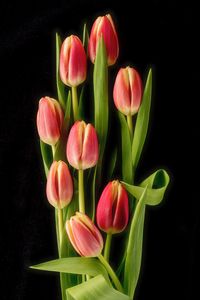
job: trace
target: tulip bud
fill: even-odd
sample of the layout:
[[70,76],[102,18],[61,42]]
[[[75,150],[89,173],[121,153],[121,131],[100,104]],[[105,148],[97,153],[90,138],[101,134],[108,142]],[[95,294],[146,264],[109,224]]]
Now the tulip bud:
[[99,228],[107,233],[112,233],[110,234],[118,233],[123,231],[127,225],[129,216],[129,211],[128,196],[126,191],[118,180],[113,180],[115,181],[109,182],[103,191],[97,206],[97,223]]
[[103,239],[100,232],[90,219],[89,217],[82,213],[76,211],[76,215],[71,217],[66,223],[66,231],[71,243],[77,252],[82,256],[91,257],[95,257],[100,255],[103,247]]
[[115,82],[114,86],[113,93],[114,102],[118,110],[125,115],[133,115],[137,113],[139,109],[141,103],[142,95],[142,84],[139,73],[133,68],[129,67],[125,67],[127,68],[121,68],[118,73]]
[[62,110],[60,104],[55,99],[48,97],[42,97],[39,102],[39,106],[37,114],[37,127],[40,138],[43,142],[52,146],[56,144],[58,141],[60,137],[62,124],[64,118]]
[[62,45],[60,53],[60,77],[64,84],[65,84],[71,87],[75,87],[79,85],[86,80],[86,56],[84,48],[81,41],[77,36],[73,35],[71,35],[65,39]]
[[116,61],[118,57],[119,51],[118,38],[112,18],[108,13],[106,16],[101,16],[96,19],[92,27],[92,28],[89,40],[88,49],[89,56],[92,63],[94,63],[96,56],[99,38],[103,37],[106,49],[108,62],[108,66],[113,65]]
[[54,161],[52,164],[48,175],[46,189],[47,198],[50,204],[56,208],[61,209],[68,205],[70,202],[72,198],[73,194],[73,184],[71,176],[68,167],[66,163],[62,161]]
[[67,158],[70,164],[71,165],[76,169],[80,170],[80,169],[84,170],[85,169],[90,168],[96,165],[98,158],[98,142],[97,135],[95,129],[91,124],[87,124],[83,121],[77,121],[72,127],[69,134],[66,151]]

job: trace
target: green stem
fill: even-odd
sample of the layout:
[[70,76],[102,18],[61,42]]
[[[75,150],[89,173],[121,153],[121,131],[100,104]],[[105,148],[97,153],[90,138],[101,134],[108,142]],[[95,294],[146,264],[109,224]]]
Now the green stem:
[[[58,243],[59,253],[59,257],[62,258],[61,247],[62,243],[63,229],[64,228],[63,221],[63,211],[62,209],[58,209],[57,211],[58,223],[58,239],[56,239],[60,242]],[[66,278],[65,279],[65,275],[66,274],[60,273],[60,284],[61,290],[62,300],[64,300],[66,299],[65,292],[66,286],[65,282]]]
[[127,115],[127,123],[128,125],[131,138],[131,142],[132,141],[133,135],[133,123],[132,116],[131,115]]
[[54,145],[51,146],[52,150],[53,159],[54,161],[54,158],[56,150],[56,146]]
[[98,257],[98,258],[104,266],[105,267],[113,282],[118,291],[122,292],[123,294],[123,288],[118,278],[113,270],[110,265],[101,254]]
[[74,120],[75,122],[78,118],[78,100],[77,91],[77,87],[72,87],[72,100],[73,112]]
[[85,208],[84,193],[84,177],[83,170],[78,170],[78,180],[79,196],[79,210],[81,213],[85,213]]
[[112,234],[108,233],[106,237],[106,239],[104,251],[104,257],[109,263],[110,251],[112,237]]
[[61,253],[62,238],[63,234],[63,226],[64,228],[63,223],[63,213],[62,209],[58,209],[58,225],[59,239],[60,253]]

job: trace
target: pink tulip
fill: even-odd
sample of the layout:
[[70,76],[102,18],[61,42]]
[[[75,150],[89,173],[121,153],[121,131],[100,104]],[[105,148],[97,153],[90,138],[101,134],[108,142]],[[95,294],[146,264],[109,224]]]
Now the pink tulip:
[[81,256],[90,257],[95,257],[100,255],[102,251],[103,245],[103,239],[100,232],[90,219],[89,217],[82,213],[76,211],[76,215],[71,217],[66,223],[66,228],[67,234],[71,243],[75,249]]
[[62,110],[60,105],[59,102],[52,98],[48,97],[42,97],[39,102],[39,106],[37,114],[37,127],[40,138],[44,143],[54,146],[58,141],[60,137],[62,124],[63,124],[63,118],[64,118]]
[[87,124],[83,121],[77,121],[72,127],[69,134],[66,151],[68,161],[75,169],[82,170],[89,168],[90,168],[96,165],[98,158],[98,142],[97,135],[95,129],[91,124]]
[[60,55],[60,77],[64,84],[65,84],[71,87],[75,87],[79,85],[86,80],[86,56],[84,48],[81,41],[77,36],[73,35],[71,35],[65,39],[62,45]]
[[118,233],[123,231],[127,225],[129,216],[129,211],[128,196],[126,191],[118,180],[113,181],[108,183],[103,191],[97,206],[97,217],[96,215],[98,227],[102,230],[108,233]]
[[108,61],[108,65],[114,65],[118,57],[119,51],[118,38],[112,18],[108,13],[106,16],[101,16],[96,19],[92,27],[92,28],[89,40],[88,49],[89,57],[93,64],[95,60],[98,44],[99,39],[102,35],[106,48],[107,55]]
[[115,81],[113,93],[114,102],[118,110],[125,115],[133,115],[137,113],[139,109],[141,103],[142,95],[142,84],[139,73],[133,68],[129,67],[125,67],[127,68],[121,68],[118,73]]
[[47,198],[50,204],[56,208],[62,209],[63,208],[69,204],[72,198],[73,194],[73,184],[71,176],[68,167],[66,163],[62,161],[54,161],[52,164],[48,175],[46,189]]

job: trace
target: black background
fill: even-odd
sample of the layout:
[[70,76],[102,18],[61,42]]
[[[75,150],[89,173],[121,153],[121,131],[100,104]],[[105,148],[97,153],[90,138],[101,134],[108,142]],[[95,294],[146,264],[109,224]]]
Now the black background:
[[133,7],[126,1],[77,1],[28,1],[24,4],[20,1],[1,1],[0,8],[0,72],[1,76],[0,87],[0,130],[1,218],[1,248],[0,267],[3,286],[1,290],[1,299],[58,299],[58,283],[56,275],[36,272],[28,269],[29,265],[56,257],[56,245],[54,229],[52,225],[53,211],[45,201],[45,179],[42,168],[35,122],[38,101],[44,94],[56,97],[55,86],[55,59],[54,39],[57,28],[64,36],[74,33],[80,34],[83,22],[88,20],[89,28],[98,15],[111,12],[115,20],[120,42],[120,55],[117,66],[113,68],[113,72],[117,72],[117,68],[122,65],[131,64],[137,68],[145,78],[148,66],[153,66],[154,76],[154,88],[150,130],[137,177],[142,178],[158,167],[165,167],[171,175],[171,183],[163,204],[159,207],[147,208],[143,263],[142,271],[136,295],[136,300],[145,299],[199,299],[199,292],[196,274],[198,270],[199,252],[198,242],[200,231],[198,203],[199,197],[196,173],[198,166],[198,152],[197,141],[199,137],[198,125],[199,115],[198,103],[199,99],[199,75],[197,42],[199,38],[198,29],[199,24],[197,10],[192,1],[185,3],[181,1],[132,1]]

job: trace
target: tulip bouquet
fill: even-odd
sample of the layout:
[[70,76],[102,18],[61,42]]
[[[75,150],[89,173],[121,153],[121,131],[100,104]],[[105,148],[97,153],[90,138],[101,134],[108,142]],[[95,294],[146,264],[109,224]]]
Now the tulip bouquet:
[[[89,35],[85,24],[82,41],[76,35],[72,35],[61,41],[60,35],[56,34],[56,70],[57,100],[46,96],[41,98],[37,114],[37,125],[44,168],[47,177],[46,194],[48,201],[55,209],[55,223],[58,251],[58,259],[32,266],[32,268],[60,273],[60,279],[62,299],[89,300],[109,299],[124,300],[133,299],[141,267],[143,234],[145,211],[147,205],[156,205],[161,202],[169,182],[169,177],[166,171],[162,169],[157,170],[140,183],[137,179],[136,172],[146,137],[148,128],[151,100],[152,78],[152,70],[148,73],[146,83],[142,84],[141,76],[133,67],[127,66],[116,71],[116,78],[113,87],[109,86],[109,66],[115,65],[119,52],[119,46],[117,33],[111,15],[96,18]],[[87,56],[92,63],[90,66],[91,72],[87,72]],[[113,90],[113,102],[109,94],[109,88]],[[92,89],[89,82],[93,82]]]

